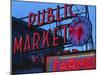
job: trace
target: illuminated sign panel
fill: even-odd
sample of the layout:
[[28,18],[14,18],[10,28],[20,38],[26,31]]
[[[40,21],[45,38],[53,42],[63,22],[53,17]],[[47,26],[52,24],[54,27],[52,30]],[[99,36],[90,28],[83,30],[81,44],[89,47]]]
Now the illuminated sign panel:
[[76,55],[71,55],[59,56],[55,56],[47,57],[46,62],[46,71],[50,71],[48,72],[53,71],[63,71],[78,70],[91,69],[95,69],[96,65],[96,58],[94,53],[89,53],[91,54],[86,54],[78,55],[80,54]]

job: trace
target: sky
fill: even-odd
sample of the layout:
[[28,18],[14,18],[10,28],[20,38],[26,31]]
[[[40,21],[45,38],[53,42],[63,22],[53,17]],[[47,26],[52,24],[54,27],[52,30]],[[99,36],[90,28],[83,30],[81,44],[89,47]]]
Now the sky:
[[[12,16],[13,16],[17,18],[21,18],[27,16],[28,16],[29,12],[32,12],[37,13],[38,10],[42,11],[42,9],[46,9],[47,11],[47,8],[56,8],[57,6],[58,5],[63,6],[63,4],[59,4],[53,3],[54,4],[49,3],[45,3],[35,2],[26,2],[20,1],[22,2],[18,1],[12,1]],[[96,10],[95,6],[88,6],[89,13],[89,17],[92,24],[92,34],[93,38],[94,48],[96,47],[95,43],[96,43],[95,37],[96,37],[95,33],[96,35],[96,29],[95,31],[96,27],[96,19],[95,21],[96,17],[96,11],[94,10]],[[79,12],[83,11],[82,10],[82,7],[85,7],[80,5],[76,5],[73,7],[73,11],[78,9],[76,8],[77,6],[80,11]],[[51,24],[49,25],[47,25],[42,28],[46,29],[55,27],[56,26]],[[80,50],[84,49],[83,50],[85,49],[85,45],[82,47],[76,47],[76,46],[69,48],[68,49],[76,48]],[[71,19],[67,21],[66,20],[67,23],[72,21],[72,19]],[[64,23],[66,22],[65,21],[63,22]],[[67,48],[65,49],[66,51],[67,49]],[[25,21],[27,21],[26,19]]]

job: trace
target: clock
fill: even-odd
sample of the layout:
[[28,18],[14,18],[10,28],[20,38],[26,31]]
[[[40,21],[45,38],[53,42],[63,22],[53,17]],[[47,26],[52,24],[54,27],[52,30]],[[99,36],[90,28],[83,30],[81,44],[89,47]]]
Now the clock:
[[89,39],[92,34],[92,25],[89,19],[84,16],[80,16],[78,17],[73,19],[71,24],[69,28],[69,38],[71,42],[74,46],[80,46],[86,43]]

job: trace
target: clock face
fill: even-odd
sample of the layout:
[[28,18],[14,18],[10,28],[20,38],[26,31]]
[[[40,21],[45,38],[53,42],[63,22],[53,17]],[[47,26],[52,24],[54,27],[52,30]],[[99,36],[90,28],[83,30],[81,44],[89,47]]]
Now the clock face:
[[85,44],[88,40],[92,34],[92,26],[90,22],[86,17],[82,16],[80,17],[78,17],[73,20],[72,23],[69,28],[70,40],[73,45],[77,46]]

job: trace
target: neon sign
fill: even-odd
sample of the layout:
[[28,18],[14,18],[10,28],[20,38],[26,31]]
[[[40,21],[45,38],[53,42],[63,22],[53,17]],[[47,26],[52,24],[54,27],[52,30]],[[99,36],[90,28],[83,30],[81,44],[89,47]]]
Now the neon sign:
[[[17,52],[21,52],[19,53],[25,52],[37,50],[40,50],[42,48],[46,49],[45,48],[55,47],[66,44],[67,40],[67,36],[66,35],[70,32],[67,32],[67,28],[71,25],[67,24],[64,24],[66,25],[63,25],[59,27],[55,27],[53,30],[53,34],[54,35],[50,36],[51,35],[51,31],[50,29],[46,31],[47,30],[44,30],[40,32],[36,31],[37,32],[33,32],[33,35],[28,33],[24,34],[26,35],[24,36],[21,35],[20,37],[16,36],[14,39],[13,53],[15,54]],[[31,28],[34,28],[32,29],[33,31],[35,26],[39,26],[52,23],[52,22],[56,21],[58,22],[64,19],[67,19],[69,17],[73,17],[77,16],[77,13],[73,13],[72,10],[73,5],[67,5],[65,3],[63,7],[60,7],[58,4],[57,8],[53,9],[52,8],[48,8],[47,11],[45,10],[42,11],[42,14],[39,10],[38,13],[39,14],[31,13],[33,12],[29,13],[28,20],[28,26],[26,26],[30,29]],[[61,30],[64,30],[63,39],[62,41],[62,37],[57,36],[57,33],[60,27]],[[61,16],[60,13],[61,11],[59,10],[63,9],[64,14],[63,17],[59,17]],[[42,18],[42,20],[40,23],[40,18]],[[56,11],[56,14],[54,14],[54,11]],[[41,46],[40,48],[40,44],[41,42]],[[67,15],[70,14],[69,16]],[[51,41],[52,38],[52,43]],[[37,25],[34,25],[35,24]]]
[[92,69],[95,69],[96,65],[96,58],[94,53],[90,54],[92,53],[88,54],[80,55],[74,55],[70,56],[72,55],[68,56],[61,56],[47,57],[46,66],[47,66],[46,69],[48,71],[63,71],[76,70]]

